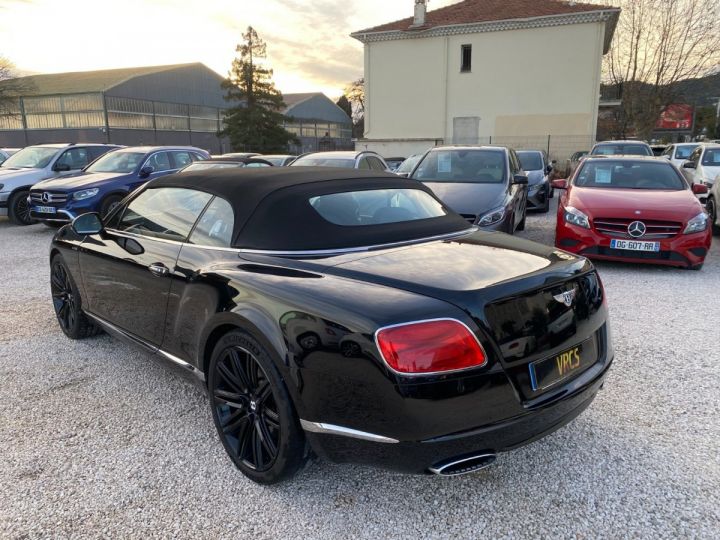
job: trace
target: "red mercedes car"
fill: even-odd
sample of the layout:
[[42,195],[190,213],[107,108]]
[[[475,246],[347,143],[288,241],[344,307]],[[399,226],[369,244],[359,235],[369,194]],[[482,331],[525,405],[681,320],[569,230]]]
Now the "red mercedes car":
[[691,189],[676,167],[666,160],[634,156],[587,157],[580,165],[570,180],[555,180],[552,185],[556,189],[566,190],[559,200],[556,230],[556,247],[594,259],[619,260],[637,263],[649,263],[700,269],[710,248],[712,236],[708,216],[694,194],[708,193],[706,186],[695,184]]

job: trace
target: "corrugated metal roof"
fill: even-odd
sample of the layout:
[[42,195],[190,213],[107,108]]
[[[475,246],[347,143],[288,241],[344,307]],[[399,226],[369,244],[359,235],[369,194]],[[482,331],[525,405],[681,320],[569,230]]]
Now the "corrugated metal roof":
[[173,65],[153,66],[64,73],[35,75],[18,78],[0,82],[0,85],[9,85],[14,88],[19,88],[18,92],[24,96],[41,95],[70,94],[98,92],[106,91],[133,78],[193,66],[205,66],[201,63],[186,63]]

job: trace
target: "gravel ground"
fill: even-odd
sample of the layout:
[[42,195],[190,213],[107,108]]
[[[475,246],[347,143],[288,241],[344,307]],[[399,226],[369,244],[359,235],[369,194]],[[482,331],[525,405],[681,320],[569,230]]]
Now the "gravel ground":
[[[375,469],[315,462],[291,483],[269,488],[252,484],[232,467],[216,437],[206,399],[200,390],[147,356],[105,335],[77,343],[63,337],[54,319],[49,298],[47,248],[53,232],[42,226],[16,228],[0,217],[0,245],[4,295],[0,351],[0,538],[70,537],[353,538],[416,537],[449,538],[718,538],[720,529],[720,458],[716,447],[720,438],[720,355],[717,344],[720,309],[720,248],[716,244],[702,272],[613,264],[598,264],[608,294],[615,339],[616,359],[605,387],[592,406],[574,422],[539,442],[499,458],[495,467],[456,479],[393,474]],[[554,240],[554,213],[529,217],[525,236],[548,244]]]

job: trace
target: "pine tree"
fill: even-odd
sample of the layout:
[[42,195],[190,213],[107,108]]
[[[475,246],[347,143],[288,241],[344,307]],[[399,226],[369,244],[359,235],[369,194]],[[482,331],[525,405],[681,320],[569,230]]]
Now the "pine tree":
[[243,34],[243,42],[236,47],[237,57],[233,60],[232,67],[222,86],[227,92],[225,99],[238,104],[226,111],[224,122],[225,126],[220,135],[229,137],[232,147],[237,150],[250,150],[266,153],[287,151],[289,142],[298,144],[297,137],[283,128],[283,123],[286,118],[280,111],[285,107],[282,95],[276,88],[272,81],[273,71],[256,63],[258,59],[266,59],[266,44],[252,27],[248,27],[247,32]]

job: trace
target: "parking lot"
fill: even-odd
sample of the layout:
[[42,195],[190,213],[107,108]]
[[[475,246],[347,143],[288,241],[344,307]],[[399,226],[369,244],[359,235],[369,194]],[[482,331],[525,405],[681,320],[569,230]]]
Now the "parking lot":
[[[67,340],[56,324],[49,296],[47,253],[53,231],[43,226],[16,227],[0,217],[0,249],[3,265],[3,300],[0,357],[0,537],[58,537],[367,538],[400,537],[466,538],[559,538],[634,537],[661,538],[716,537],[720,515],[720,458],[716,448],[720,435],[720,354],[718,350],[720,243],[714,245],[702,271],[607,263],[598,264],[608,294],[616,356],[608,381],[592,406],[578,419],[547,438],[499,458],[496,465],[477,474],[455,478],[407,476],[361,467],[314,462],[292,482],[269,488],[254,485],[233,468],[217,439],[205,397],[198,388],[142,353],[106,335],[80,342]],[[549,244],[553,243],[556,199],[550,214],[529,216],[524,237]]]

